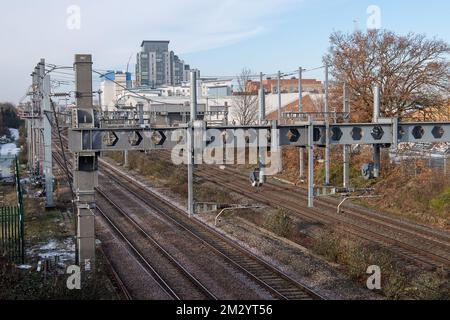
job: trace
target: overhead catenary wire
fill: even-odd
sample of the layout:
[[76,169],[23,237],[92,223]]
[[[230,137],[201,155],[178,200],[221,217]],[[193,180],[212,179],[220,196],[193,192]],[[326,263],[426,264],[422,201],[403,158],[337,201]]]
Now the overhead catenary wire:
[[[75,76],[73,67],[53,64],[46,64],[49,68],[45,74],[54,73],[58,76],[51,80],[55,80],[54,84],[61,86],[67,86],[75,83]],[[142,99],[149,103],[164,104],[168,102],[150,98],[143,94],[136,92],[136,90],[128,88],[120,83],[114,80],[108,79],[129,93],[129,97],[130,96],[137,98]],[[240,77],[239,75],[232,76],[218,75],[213,76],[202,76],[202,78],[206,80],[208,77],[212,80],[220,78],[221,79],[227,79],[232,80],[236,79]],[[109,73],[113,70],[101,69],[93,69],[93,72],[101,77],[105,77]],[[295,76],[298,72],[298,68],[297,70],[286,72],[282,72],[281,75],[282,78],[290,76]],[[324,65],[318,67],[307,69],[303,69],[304,73],[310,72],[326,68]],[[268,78],[278,77],[278,73],[268,73],[263,75]],[[260,74],[259,74],[245,76],[248,78],[251,79],[260,79]],[[93,79],[93,81],[100,82],[100,79]],[[73,73],[62,71],[60,70],[69,70]],[[179,105],[185,105],[180,103]]]
[[[118,82],[114,80],[110,80],[109,78],[109,81],[111,81],[115,83],[117,85],[130,93],[131,93],[131,95],[145,100],[148,102],[163,104],[166,104],[166,102],[160,101],[153,99],[151,99],[147,97],[144,95],[137,93]],[[93,72],[103,77],[107,75],[96,70],[93,70]],[[185,105],[182,103],[178,104],[181,105]]]
[[[201,78],[205,79],[210,77],[212,81],[217,78],[227,79],[225,78],[232,79],[240,78],[240,74],[234,75],[202,75]],[[298,74],[298,68],[287,72],[281,71],[282,77],[290,76],[294,76]],[[320,66],[311,68],[303,69],[303,72],[306,73],[315,71],[326,68],[325,64]],[[55,70],[68,69],[73,70],[73,67],[48,64]],[[95,68],[95,72],[104,77],[107,73],[114,71],[105,69],[101,69]],[[271,73],[262,73],[266,77],[277,77],[279,72],[273,72]],[[252,79],[257,79],[261,78],[259,73],[255,74],[248,75],[245,77]],[[64,72],[60,71],[55,71],[59,73],[64,74]]]
[[50,100],[52,109],[57,132],[60,146],[64,163],[64,170],[71,190],[72,198],[72,203],[75,204],[75,193],[70,175],[70,171],[68,167],[68,163],[62,138],[61,134],[61,130],[55,106],[55,102],[51,98]]
[[[203,79],[210,78],[211,78],[211,80],[218,78],[226,79],[225,78],[231,79],[235,79],[240,77],[239,73],[236,75],[202,75],[201,79],[202,77]],[[294,76],[298,75],[298,68],[294,70],[286,72],[281,71],[281,76],[284,77],[290,76]],[[326,68],[325,67],[325,65],[307,69],[303,69],[303,73],[306,73],[315,71]],[[273,78],[278,77],[278,72],[274,72],[276,73],[263,73],[263,76],[267,78]],[[246,75],[246,78],[253,79],[260,79],[260,74],[254,74],[250,75]]]

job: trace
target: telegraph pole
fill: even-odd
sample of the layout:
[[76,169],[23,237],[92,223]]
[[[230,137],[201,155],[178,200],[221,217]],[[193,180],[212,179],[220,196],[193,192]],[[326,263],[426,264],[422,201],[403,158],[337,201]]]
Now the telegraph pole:
[[[380,89],[378,85],[374,85],[374,106],[373,119],[373,123],[377,123],[379,122],[380,112],[380,106],[381,102],[380,97]],[[375,178],[379,178],[380,176],[381,162],[381,147],[378,143],[373,146],[374,150],[374,176]]]
[[39,168],[39,174],[41,177],[44,176],[44,164],[45,160],[44,155],[43,123],[44,119],[43,120],[44,115],[43,104],[43,82],[45,74],[45,60],[41,60],[38,65],[39,74],[38,81],[38,95],[39,111],[38,124],[39,122],[38,129],[38,137],[37,142],[38,140]]
[[[41,117],[43,124],[43,134],[44,156],[44,160],[42,164],[45,178],[46,192],[46,208],[54,208],[53,191],[53,175],[52,168],[53,170],[52,151],[52,136],[51,134],[52,128],[50,120],[52,107],[51,108],[50,91],[50,75],[46,75],[43,79],[42,94],[42,106]],[[41,70],[45,71],[45,61],[43,58],[40,63]]]
[[329,74],[328,65],[325,65],[325,104],[324,108],[326,125],[326,137],[325,158],[325,185],[330,185],[330,147],[329,126],[329,119],[328,115],[329,109]]
[[308,205],[309,209],[314,207],[314,129],[313,122],[311,116],[309,116],[308,123],[308,142],[307,146],[308,150]]
[[38,119],[40,114],[39,96],[40,94],[40,70],[39,65],[36,65],[34,73],[34,82],[33,80],[34,86],[33,90],[34,96],[34,101],[33,106],[34,104],[33,117],[32,119],[33,127],[33,175],[38,175],[38,172],[40,172],[39,165],[39,138],[40,134],[39,123]]
[[[99,105],[99,110],[102,111],[103,111],[102,100],[102,96],[103,92],[100,88],[97,93],[98,93]],[[106,109],[105,111],[107,111]]]
[[303,103],[302,99],[303,95],[303,88],[302,84],[303,76],[303,68],[301,67],[299,67],[299,89],[298,87],[299,93],[299,112],[302,113],[303,111]]
[[124,167],[127,167],[125,168],[129,167],[129,152],[130,151],[126,150],[124,152]]
[[[301,66],[299,69],[299,112],[302,113],[303,111],[303,100],[302,102],[303,96],[303,88],[302,84],[303,76],[303,69]],[[303,180],[305,176],[305,166],[304,162],[305,160],[304,158],[305,152],[304,148],[299,147],[299,160],[300,176],[300,180]]]
[[29,166],[30,170],[34,175],[36,171],[36,153],[35,124],[35,112],[37,105],[37,94],[38,78],[39,74],[37,73],[37,69],[35,68],[32,74],[32,94],[31,113],[31,117],[29,121],[30,123],[30,149]]
[[[343,187],[345,188],[349,188],[350,186],[350,146],[348,145],[344,145],[343,148]],[[347,83],[344,83],[343,88],[343,111],[349,115],[350,111],[350,106],[348,92]],[[349,123],[349,117],[345,117],[345,123]]]
[[139,124],[142,127],[140,128],[144,127],[144,105],[141,103],[140,102],[137,106],[138,110]]
[[[95,208],[95,188],[98,184],[98,157],[97,153],[91,152],[75,153],[74,187],[76,194],[77,218],[77,253],[78,263],[85,268],[86,271],[90,271],[95,261],[95,218],[92,210]],[[76,128],[80,128],[91,129],[95,128],[93,102],[92,79],[92,55],[76,55],[74,65],[76,80],[76,99],[77,111],[75,124]]]
[[281,116],[282,110],[282,105],[281,88],[281,71],[278,71],[278,80],[277,84],[278,98],[278,123],[281,124],[282,114]]
[[[261,125],[265,120],[266,118],[265,101],[265,90],[263,82],[263,74],[261,71],[260,76],[260,81],[259,102],[259,119]],[[266,166],[265,152],[264,148],[260,145],[259,150],[259,154],[260,180],[259,178],[260,183],[265,183],[265,164]]]
[[[32,172],[33,163],[32,144],[33,143],[32,134],[33,127],[32,124],[32,112],[30,116],[26,115],[28,118],[26,119],[27,137],[27,157],[28,167],[28,171]],[[34,108],[32,106],[33,102],[31,102],[30,106],[29,104],[30,109]]]
[[189,216],[195,215],[194,200],[194,150],[195,147],[194,142],[194,125],[197,118],[197,70],[192,70],[190,74],[191,86],[191,101],[190,105],[191,109],[190,114],[190,120],[188,132],[188,210]]

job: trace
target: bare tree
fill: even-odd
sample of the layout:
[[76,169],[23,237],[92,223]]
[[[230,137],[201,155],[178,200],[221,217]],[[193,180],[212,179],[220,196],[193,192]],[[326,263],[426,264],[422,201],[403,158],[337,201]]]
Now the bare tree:
[[[330,38],[331,46],[329,53],[323,58],[330,67],[330,71],[337,87],[342,88],[342,84],[346,82],[351,95],[352,111],[355,120],[362,121],[368,121],[372,118],[373,92],[373,84],[379,84],[382,92],[382,111],[387,117],[397,116],[401,118],[410,118],[419,111],[427,113],[427,118],[440,117],[448,109],[450,65],[447,59],[450,52],[450,48],[447,43],[435,39],[429,40],[424,36],[411,33],[405,36],[401,36],[389,31],[368,31],[367,33],[357,32],[351,34],[333,33]],[[342,104],[340,98],[335,97],[334,102]]]
[[234,102],[233,117],[242,125],[250,125],[255,123],[258,119],[258,96],[251,92],[248,85],[251,80],[251,70],[244,68],[241,73],[238,77],[237,81],[238,81],[237,91],[235,93]]

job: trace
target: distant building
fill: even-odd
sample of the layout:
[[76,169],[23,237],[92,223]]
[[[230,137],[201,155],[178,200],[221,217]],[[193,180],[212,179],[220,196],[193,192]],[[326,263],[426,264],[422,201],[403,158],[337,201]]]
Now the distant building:
[[[228,97],[232,95],[233,91],[233,81],[229,80],[207,79],[208,80],[202,79],[199,74],[198,79],[197,97],[209,97],[213,98],[224,97]],[[160,95],[164,97],[189,97],[191,93],[191,87],[190,82],[183,82],[179,85],[167,85],[156,88],[160,91]]]
[[161,94],[161,96],[166,97],[171,97],[175,96],[182,97],[189,97],[190,95],[191,89],[190,84],[185,84],[174,86],[163,86],[159,88],[159,90]]
[[[318,94],[324,92],[324,87],[321,81],[313,79],[302,79],[302,88],[303,92],[307,93]],[[299,89],[299,79],[283,79],[280,81],[281,93],[298,93]],[[278,94],[278,79],[267,79],[262,82],[267,93]],[[249,81],[247,85],[247,90],[253,94],[257,94],[260,88],[260,81]]]
[[186,65],[185,63],[183,71],[183,82],[190,82],[190,65]]
[[[306,94],[304,94],[302,100],[303,108],[303,112],[312,113],[321,111],[317,106],[317,105],[314,101],[314,95]],[[282,115],[283,113],[298,112],[299,100],[297,97],[297,99],[293,101],[288,103],[282,107],[281,111]],[[277,120],[278,118],[278,109],[272,111],[268,112],[266,115],[266,119],[269,120]]]
[[233,81],[231,80],[204,80],[201,85],[202,89],[202,96],[205,97],[222,97],[231,96],[233,92]]
[[[190,121],[190,96],[182,97],[183,96],[171,97],[160,96],[156,98],[150,93],[141,93],[137,96],[127,91],[121,99],[124,108],[129,110],[136,109],[138,105],[142,105],[144,110],[144,118],[145,122],[153,126],[172,126],[186,123]],[[198,119],[207,121],[210,124],[227,125],[229,117],[229,108],[230,100],[218,99],[220,100],[199,98],[197,107],[198,109]]]
[[190,68],[173,51],[169,51],[169,45],[170,41],[143,41],[141,45],[141,51],[137,54],[136,65],[136,86],[141,87],[148,87],[155,88],[167,85],[181,85],[183,81],[187,81],[188,79]]
[[132,86],[131,73],[127,72],[115,71],[111,71],[102,76],[101,91],[101,106],[103,110],[107,110],[115,107],[118,101],[118,97],[122,95],[127,89],[131,89]]

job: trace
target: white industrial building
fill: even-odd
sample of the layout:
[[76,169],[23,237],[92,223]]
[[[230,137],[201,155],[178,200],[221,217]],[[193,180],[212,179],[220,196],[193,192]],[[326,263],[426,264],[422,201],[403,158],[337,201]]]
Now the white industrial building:
[[100,88],[101,92],[101,104],[102,110],[110,111],[113,110],[118,103],[118,99],[127,89],[131,89],[132,86],[131,73],[118,71],[111,71],[102,76],[103,82],[102,80]]

